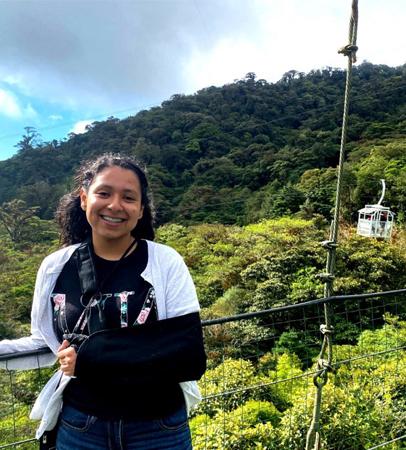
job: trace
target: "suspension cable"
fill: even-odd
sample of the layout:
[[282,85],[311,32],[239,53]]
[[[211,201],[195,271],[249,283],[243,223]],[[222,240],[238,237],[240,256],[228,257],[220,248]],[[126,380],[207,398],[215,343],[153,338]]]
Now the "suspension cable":
[[[324,296],[329,297],[333,295],[333,286],[335,267],[336,250],[338,239],[341,194],[343,174],[343,167],[345,156],[345,147],[347,132],[350,92],[351,88],[352,66],[356,61],[356,52],[358,48],[356,45],[358,21],[358,0],[353,0],[349,29],[349,43],[338,51],[348,57],[344,103],[340,151],[338,170],[334,215],[330,231],[330,239],[322,243],[323,247],[327,250],[326,272],[319,275],[324,281]],[[323,335],[323,340],[317,363],[317,371],[313,379],[316,389],[314,404],[312,421],[307,434],[306,441],[306,450],[318,450],[321,448],[320,431],[320,417],[322,394],[322,390],[328,379],[328,373],[333,371],[332,358],[332,337],[333,333],[331,305],[325,303],[324,307],[325,323],[320,326],[320,330]]]

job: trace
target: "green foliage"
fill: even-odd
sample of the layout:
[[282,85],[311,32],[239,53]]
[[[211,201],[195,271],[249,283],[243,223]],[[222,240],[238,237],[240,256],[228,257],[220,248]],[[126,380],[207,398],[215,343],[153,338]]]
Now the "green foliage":
[[[212,448],[221,449],[287,449],[296,450],[305,448],[306,437],[313,411],[314,393],[312,379],[313,367],[303,372],[299,358],[291,353],[267,353],[260,358],[256,366],[246,361],[229,359],[208,371],[206,378],[200,382],[204,395],[209,396],[194,412],[191,424],[194,445],[196,449]],[[367,330],[362,333],[356,345],[334,346],[334,352],[338,366],[337,373],[329,375],[329,381],[323,388],[321,417],[321,436],[323,447],[341,450],[353,449],[362,450],[402,435],[405,431],[406,356],[403,351],[395,349],[406,344],[406,322],[394,316],[386,316],[386,324],[381,328],[373,331]],[[393,450],[403,448],[400,441],[390,446]],[[386,352],[371,356],[372,352]]]
[[20,200],[12,200],[14,201],[3,203],[0,208],[0,223],[13,242],[19,244],[26,240],[26,235],[28,231],[30,220],[32,220],[35,216],[37,209],[36,207],[32,207],[28,208],[24,201]]
[[292,301],[299,302],[307,301],[316,298],[323,296],[323,288],[321,284],[318,275],[317,267],[311,266],[300,268],[295,272],[294,280],[291,284],[291,291],[289,297]]
[[191,420],[190,424],[193,438],[193,446],[196,450],[209,448],[212,449],[222,449],[224,448],[238,450],[243,449],[277,449],[275,439],[275,432],[274,427],[278,422],[280,414],[271,403],[251,400],[229,413],[219,412],[212,420],[207,416],[203,415],[197,416]]
[[386,322],[383,327],[377,330],[366,330],[361,333],[358,340],[358,347],[365,353],[370,353],[386,351],[395,348],[400,348],[406,346],[406,321],[400,321],[390,315],[386,315],[385,318]]
[[219,298],[211,305],[210,312],[213,317],[222,317],[235,315],[243,309],[243,305],[247,304],[248,300],[248,293],[244,289],[234,286],[225,291],[223,296]]
[[[316,219],[311,221],[289,218],[274,219],[242,227],[214,225],[201,225],[187,228],[177,225],[161,226],[158,236],[161,241],[175,247],[185,258],[196,284],[201,304],[206,308],[205,317],[214,317],[264,309],[289,303],[306,301],[323,296],[323,286],[318,274],[324,270],[325,260],[325,252],[318,243],[326,237],[327,230],[320,229]],[[335,288],[337,293],[348,293],[367,292],[398,288],[405,285],[406,280],[404,271],[405,255],[400,241],[391,243],[368,239],[358,236],[352,231],[345,230],[337,251],[337,273]]]
[[[29,408],[26,406],[15,408],[17,409],[5,416],[1,415],[0,418],[0,445],[18,441],[31,438],[35,433],[36,424],[28,419],[29,412]],[[38,448],[38,442],[29,446],[25,447],[25,450]]]
[[16,249],[27,249],[34,244],[47,243],[57,238],[56,227],[54,223],[41,219],[35,215],[39,207],[27,207],[27,204],[22,200],[14,200],[3,204],[0,208],[0,235],[4,236],[6,241],[10,239]]
[[[307,320],[304,330],[301,311],[288,316],[289,328],[277,325],[265,318],[214,326],[205,329],[210,368],[200,384],[203,395],[208,398],[196,408],[191,421],[195,448],[273,449],[303,449],[313,407],[313,383],[314,359],[320,348],[318,320]],[[321,221],[284,217],[242,227],[206,224],[190,227],[174,224],[163,226],[158,231],[159,240],[175,247],[182,253],[193,274],[204,307],[201,315],[206,318],[238,314],[259,308],[305,301],[321,295],[321,286],[316,274],[324,269],[325,252],[317,243],[326,236]],[[363,449],[405,433],[406,360],[399,349],[406,344],[406,323],[398,317],[385,314],[385,321],[379,317],[381,311],[372,299],[359,307],[374,307],[376,316],[373,322],[367,317],[361,322],[357,308],[343,309],[344,305],[337,304],[334,342],[347,344],[334,346],[333,354],[339,365],[335,375],[331,375],[323,393],[322,414],[322,439],[327,448],[348,449]],[[405,257],[403,241],[383,242],[361,238],[345,228],[337,255],[337,292],[353,293],[368,290],[390,289],[405,285]],[[3,287],[0,297],[3,331],[2,337],[11,337],[28,332],[15,325],[28,324],[30,302],[36,270],[43,256],[53,250],[52,244],[36,244],[28,249],[17,249],[10,240],[6,240],[0,252],[0,281]],[[13,394],[21,407],[21,417],[28,413],[22,406],[31,403],[40,388],[35,376],[28,373],[18,374],[17,388]],[[7,409],[3,409],[0,429],[9,440],[11,420]],[[32,433],[32,425],[21,418],[21,432]],[[314,310],[306,309],[307,317],[318,317]],[[8,404],[6,398],[0,394],[0,407]],[[276,322],[284,317],[274,316]],[[400,302],[398,312],[403,313]],[[355,358],[350,364],[345,361]],[[367,358],[361,356],[377,354]]]
[[[42,142],[34,128],[27,127],[23,137],[16,145],[19,151],[16,156],[0,163],[0,204],[15,199],[25,200],[30,207],[37,207],[40,219],[51,219],[59,197],[66,192],[78,163],[106,151],[114,151],[133,155],[147,165],[156,204],[158,224],[173,222],[195,224],[200,222],[236,224],[242,225],[263,219],[298,213],[308,218],[318,213],[330,219],[340,138],[342,94],[346,76],[341,69],[326,68],[305,74],[290,70],[277,84],[255,79],[255,73],[225,86],[202,89],[194,95],[174,95],[160,107],[155,107],[123,120],[112,117],[102,122],[94,122],[85,134],[71,135],[66,142]],[[357,208],[374,201],[379,191],[379,178],[386,178],[388,185],[387,202],[396,212],[398,221],[405,221],[405,166],[404,153],[405,120],[404,67],[393,68],[364,63],[354,68],[352,84],[356,93],[351,100],[351,113],[347,149],[349,160],[343,185],[343,212],[347,220],[355,220]]]
[[403,138],[389,142],[384,142],[376,144],[370,148],[369,155],[355,166],[357,169],[357,186],[354,191],[354,200],[359,207],[363,207],[365,203],[373,204],[378,202],[381,191],[381,186],[380,179],[385,179],[387,186],[387,191],[385,197],[385,204],[390,205],[398,216],[398,220],[404,221],[406,212],[406,146]]
[[219,410],[229,411],[242,403],[248,398],[249,394],[245,391],[232,393],[224,397],[216,397],[217,395],[226,391],[232,391],[242,386],[248,386],[255,383],[254,376],[254,365],[248,361],[227,359],[216,368],[207,370],[202,381],[202,394],[205,396],[214,396],[214,398],[208,402],[203,402],[197,407],[196,414],[207,414],[211,416],[216,414]]
[[331,212],[334,206],[335,193],[336,187],[336,170],[331,168],[323,169],[314,169],[308,170],[303,173],[297,186],[299,190],[303,193],[304,198],[302,211],[309,217],[314,214],[320,214],[331,219]]
[[338,292],[349,293],[356,291],[360,292],[371,292],[395,289],[405,285],[405,280],[404,261],[405,255],[401,248],[395,242],[391,243],[366,238],[356,235],[352,230],[347,238],[343,240],[337,251],[337,270],[340,275],[337,281],[336,288]]
[[2,287],[0,291],[0,310],[1,316],[0,339],[15,337],[26,334],[28,330],[23,325],[29,324],[32,298],[36,274],[41,261],[53,248],[50,244],[30,244],[33,246],[28,249],[20,249],[15,247],[13,243],[4,239],[3,241],[3,247],[0,251],[0,283]]
[[316,356],[317,352],[314,338],[312,339],[309,335],[294,329],[290,330],[282,333],[279,338],[274,348],[274,352],[284,354],[285,353],[296,354],[301,361],[308,362]]
[[[27,439],[32,439],[39,424],[29,419],[29,413],[35,399],[47,380],[56,369],[52,368],[45,369],[11,373],[0,370],[0,384],[2,388],[0,392],[0,445],[5,445],[10,443]],[[38,448],[38,441],[20,446],[26,450],[33,450]]]
[[34,371],[23,371],[16,374],[15,384],[15,388],[13,394],[20,403],[28,405],[32,405],[39,394],[44,384],[44,380],[48,379],[52,376],[55,371],[55,367],[51,368],[45,368],[41,369],[40,375]]
[[[158,236],[161,241],[173,246],[183,255],[195,281],[204,319],[208,319],[250,312],[312,300],[323,296],[323,284],[318,274],[324,271],[326,254],[319,242],[327,238],[327,231],[318,219],[307,220],[284,217],[242,227],[205,224],[186,228],[179,225],[167,225],[160,228]],[[356,235],[353,230],[343,228],[336,260],[337,270],[334,290],[338,294],[350,294],[395,289],[406,285],[406,275],[404,269],[406,260],[402,239],[390,243],[368,239]],[[265,318],[232,323],[217,328],[213,327],[206,337],[211,343],[211,355],[214,360],[223,352],[230,357],[238,356],[236,349],[249,350],[252,341],[273,339],[269,321]],[[309,320],[306,324],[293,319],[300,319],[302,312],[290,316],[291,329],[278,339],[277,348],[297,353],[306,368],[318,348],[313,337],[318,331],[318,323]],[[358,309],[374,306],[373,300],[367,300],[362,303],[335,304],[334,309],[336,314],[335,339],[340,343],[355,343],[361,329],[369,328],[373,325],[368,317],[359,315]],[[316,310],[309,311],[308,315],[316,314]],[[374,323],[383,323],[380,317]]]

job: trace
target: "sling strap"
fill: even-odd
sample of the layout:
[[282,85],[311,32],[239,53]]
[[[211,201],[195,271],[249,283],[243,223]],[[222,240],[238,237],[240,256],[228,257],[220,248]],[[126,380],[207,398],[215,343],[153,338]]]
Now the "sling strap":
[[97,305],[98,299],[107,280],[111,278],[125,258],[137,243],[135,239],[129,246],[114,266],[108,275],[102,280],[98,280],[94,262],[94,251],[91,239],[89,238],[78,247],[73,256],[77,267],[81,290],[81,303],[85,306],[75,325],[72,333],[63,335],[63,338],[69,341],[73,345],[78,346],[88,337],[84,333],[85,328],[88,324],[91,308]]

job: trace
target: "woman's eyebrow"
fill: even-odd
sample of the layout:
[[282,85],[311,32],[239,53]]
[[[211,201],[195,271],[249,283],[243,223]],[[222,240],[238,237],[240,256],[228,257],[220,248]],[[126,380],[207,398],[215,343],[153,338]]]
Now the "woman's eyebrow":
[[[114,187],[110,185],[106,184],[102,184],[98,186],[97,185],[95,189],[97,190],[102,189],[114,189]],[[138,192],[134,189],[123,189],[123,192],[128,193],[132,193],[136,194]]]
[[99,184],[101,185],[97,185],[96,188],[97,189],[111,189],[112,187],[110,185],[106,184]]

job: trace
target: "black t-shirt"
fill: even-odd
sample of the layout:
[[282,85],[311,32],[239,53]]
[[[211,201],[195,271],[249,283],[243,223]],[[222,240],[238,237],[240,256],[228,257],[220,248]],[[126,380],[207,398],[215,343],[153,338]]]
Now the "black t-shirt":
[[[108,261],[93,254],[93,258],[98,280],[107,280],[103,283],[102,292],[96,304],[92,306],[90,316],[82,332],[84,335],[102,329],[129,326],[140,326],[144,323],[157,320],[156,300],[153,286],[140,276],[148,262],[148,249],[146,241],[139,241],[135,250],[122,261],[112,277],[108,277],[117,261]],[[183,402],[183,395],[178,383],[169,382],[158,386],[136,386],[129,381],[127,386],[119,385],[112,379],[99,384],[96,373],[92,383],[76,378],[71,380],[64,392],[64,401],[89,414],[105,419],[132,418],[159,418],[176,410]],[[71,333],[83,311],[86,301],[82,299],[77,267],[74,258],[70,258],[59,276],[51,297],[54,310],[54,328],[58,337],[62,342],[64,333]]]

